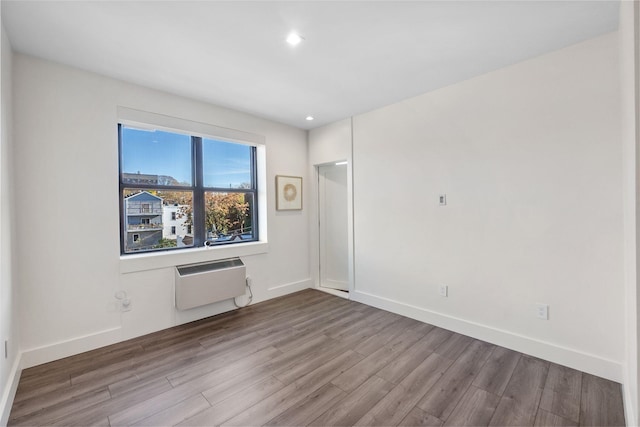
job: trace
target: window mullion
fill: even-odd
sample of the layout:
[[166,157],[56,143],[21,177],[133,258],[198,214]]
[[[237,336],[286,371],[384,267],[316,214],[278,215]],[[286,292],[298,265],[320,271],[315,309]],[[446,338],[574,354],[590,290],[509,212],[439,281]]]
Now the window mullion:
[[194,246],[196,247],[203,246],[206,239],[205,220],[205,207],[203,183],[203,171],[202,148],[202,138],[193,136],[192,138],[193,152],[194,178],[193,211],[193,218],[194,228],[193,232],[194,236]]

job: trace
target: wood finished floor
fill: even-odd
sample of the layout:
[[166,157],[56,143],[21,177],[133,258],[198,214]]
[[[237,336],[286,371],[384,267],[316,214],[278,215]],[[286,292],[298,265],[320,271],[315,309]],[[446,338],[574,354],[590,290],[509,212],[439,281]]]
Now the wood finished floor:
[[312,290],[301,292],[25,370],[22,374],[8,425],[30,425],[243,426],[254,425],[287,426],[307,425],[448,426],[472,425],[515,426],[625,425],[619,384],[384,311]]

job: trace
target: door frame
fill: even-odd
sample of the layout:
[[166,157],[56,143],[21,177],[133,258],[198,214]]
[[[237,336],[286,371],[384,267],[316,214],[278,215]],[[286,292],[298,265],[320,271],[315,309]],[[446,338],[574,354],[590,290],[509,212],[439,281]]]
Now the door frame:
[[[354,251],[353,196],[353,169],[351,159],[337,159],[333,161],[321,163],[313,165],[314,173],[313,183],[315,196],[315,206],[313,210],[312,230],[315,243],[314,257],[313,262],[314,284],[314,288],[338,296],[349,299],[355,290]],[[319,180],[319,167],[333,165],[342,162],[347,162],[347,213],[348,217],[347,221],[348,279],[348,291],[347,293],[329,288],[320,287],[320,231],[319,212],[320,206],[319,199],[320,197],[318,184]]]

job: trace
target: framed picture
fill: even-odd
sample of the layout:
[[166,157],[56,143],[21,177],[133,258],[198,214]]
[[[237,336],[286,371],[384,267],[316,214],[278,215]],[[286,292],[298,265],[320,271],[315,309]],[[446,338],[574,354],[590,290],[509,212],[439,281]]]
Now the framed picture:
[[302,210],[302,177],[298,177],[278,175],[276,177],[276,210]]

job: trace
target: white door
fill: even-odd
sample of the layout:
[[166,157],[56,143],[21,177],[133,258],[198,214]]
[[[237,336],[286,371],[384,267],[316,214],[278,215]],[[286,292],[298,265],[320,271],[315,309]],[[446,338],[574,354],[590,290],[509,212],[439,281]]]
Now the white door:
[[318,167],[319,209],[319,235],[320,269],[319,274],[320,286],[340,290],[348,291],[348,223],[347,164],[342,165],[326,165]]

